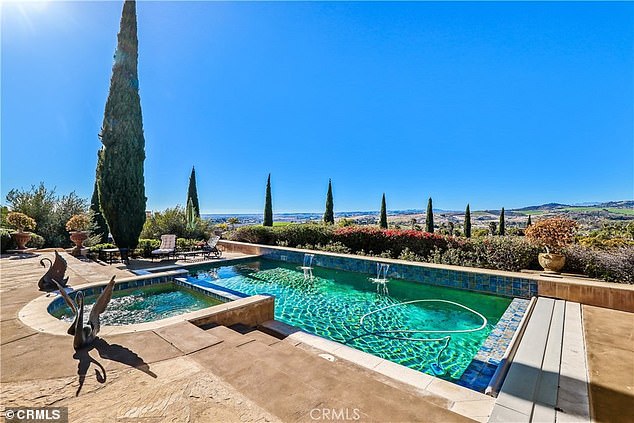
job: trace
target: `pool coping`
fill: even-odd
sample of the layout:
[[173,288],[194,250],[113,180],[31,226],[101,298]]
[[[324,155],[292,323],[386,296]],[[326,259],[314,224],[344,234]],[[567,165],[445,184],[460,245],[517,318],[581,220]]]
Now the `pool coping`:
[[[192,322],[209,320],[215,315],[242,309],[247,306],[252,306],[257,303],[271,301],[271,297],[263,295],[255,295],[242,298],[231,298],[227,296],[228,302],[162,319],[149,322],[118,326],[108,325],[102,325],[98,336],[115,335],[153,330],[184,321]],[[49,313],[48,309],[49,305],[60,297],[58,291],[44,293],[26,304],[17,314],[20,321],[38,332],[61,336],[68,336],[69,323],[58,319]],[[166,277],[173,279],[168,283],[176,283],[177,276],[185,276],[189,272],[184,269],[176,269],[163,272],[148,274],[125,278],[117,279],[115,284],[119,285],[128,282]],[[70,287],[75,291],[104,286],[108,281],[99,281]]]
[[251,259],[261,258],[261,255],[257,254],[249,254],[239,257],[224,259],[219,259],[195,261],[185,263],[173,264],[157,267],[153,267],[138,269],[129,269],[130,272],[138,276],[145,276],[149,274],[155,275],[159,273],[199,266],[205,266],[212,265],[215,267],[229,265],[243,261],[247,261]]

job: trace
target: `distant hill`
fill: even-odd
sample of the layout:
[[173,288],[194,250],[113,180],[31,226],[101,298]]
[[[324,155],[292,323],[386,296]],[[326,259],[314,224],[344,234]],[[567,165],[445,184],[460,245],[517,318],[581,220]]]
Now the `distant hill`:
[[568,207],[572,207],[569,205],[557,203],[546,203],[548,204],[544,204],[535,206],[529,206],[521,208],[515,209],[511,209],[514,211],[520,211],[541,210],[551,210],[563,208]]
[[[566,216],[582,223],[584,227],[595,228],[600,226],[604,221],[627,221],[634,220],[634,200],[623,200],[600,203],[592,202],[570,204],[556,203],[550,203],[506,210],[506,217],[509,225],[524,225],[528,215],[532,215],[537,219],[559,215]],[[413,209],[406,210],[388,210],[389,221],[401,224],[407,227],[414,218],[419,221],[424,218],[425,210]],[[218,223],[224,222],[230,217],[237,217],[241,224],[258,224],[262,222],[262,213],[256,214],[203,214],[202,217]],[[340,211],[335,213],[335,217],[351,219],[360,224],[375,224],[378,213],[375,209],[374,211]],[[273,218],[277,222],[296,222],[321,221],[323,213],[276,213]],[[464,216],[464,210],[457,211],[434,209],[436,223],[441,224],[449,221],[460,224]],[[497,222],[500,210],[472,210],[472,216],[476,225],[485,226],[489,221]]]

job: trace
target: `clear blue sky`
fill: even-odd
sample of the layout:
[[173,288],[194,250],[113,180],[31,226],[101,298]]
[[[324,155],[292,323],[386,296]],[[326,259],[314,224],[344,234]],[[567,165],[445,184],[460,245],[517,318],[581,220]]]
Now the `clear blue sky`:
[[[514,207],[551,202],[570,203],[634,198],[634,3],[499,3],[289,3],[142,2],[137,5],[139,36],[139,73],[147,155],[145,171],[148,208],[155,210],[184,203],[190,169],[195,164],[202,212],[260,212],[263,206],[266,175],[272,173],[274,211],[322,211],[329,177],[333,180],[336,210],[378,210],[382,192],[386,192],[389,209],[424,208],[430,195],[438,209],[462,209],[470,201],[472,209]],[[2,6],[2,198],[11,187],[26,188],[41,181],[63,193],[73,190],[88,198],[92,191],[98,139],[109,83],[122,2],[74,2],[31,4],[5,2]]]

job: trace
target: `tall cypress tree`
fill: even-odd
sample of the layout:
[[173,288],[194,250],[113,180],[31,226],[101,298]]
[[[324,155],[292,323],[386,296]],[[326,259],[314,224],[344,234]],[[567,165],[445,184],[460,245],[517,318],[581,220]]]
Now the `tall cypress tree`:
[[531,219],[531,215],[528,215],[527,226],[526,226],[527,228],[531,226],[532,224]]
[[326,207],[323,219],[325,224],[334,224],[334,207],[332,189],[331,180],[329,180],[326,203]]
[[187,201],[186,203],[189,208],[190,201],[191,199],[191,204],[193,208],[194,215],[199,218],[200,216],[200,212],[199,201],[197,191],[196,178],[195,169],[193,166],[190,176],[188,190]]
[[116,244],[120,248],[135,249],[146,217],[145,211],[146,203],[144,180],[145,141],[144,139],[137,69],[138,59],[138,47],[136,13],[136,3],[132,0],[128,0],[124,2],[108,97],[105,108],[104,119],[99,136],[103,145],[99,152],[97,171],[97,181],[100,206]]
[[471,236],[471,221],[470,206],[471,205],[467,204],[465,213],[464,224],[464,231],[465,237],[470,238]]
[[197,218],[195,211],[196,211],[192,198],[190,197],[187,204],[186,209],[186,226],[187,230],[192,231],[196,228]]
[[504,207],[502,207],[501,212],[499,219],[499,234],[500,236],[504,236],[505,234],[505,217],[504,215],[505,211]]
[[102,214],[99,203],[99,197],[98,193],[97,180],[95,180],[94,188],[91,200],[90,208],[94,235],[100,235],[100,242],[104,243],[108,242],[108,237],[109,231],[107,223]]
[[273,217],[272,204],[271,191],[271,187],[270,182],[271,176],[269,173],[266,187],[265,202],[264,215],[263,226],[273,226]]
[[387,229],[388,227],[386,204],[385,194],[383,193],[381,205],[379,224],[379,227],[383,229]]
[[431,196],[428,200],[428,202],[426,214],[426,222],[425,226],[426,228],[426,232],[433,233],[434,231],[433,210],[432,203],[432,199]]

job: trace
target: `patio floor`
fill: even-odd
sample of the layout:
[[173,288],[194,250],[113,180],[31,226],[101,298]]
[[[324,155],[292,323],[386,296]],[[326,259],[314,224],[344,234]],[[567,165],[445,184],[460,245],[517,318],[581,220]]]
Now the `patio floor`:
[[621,311],[584,305],[583,309],[585,337],[588,354],[588,363],[590,382],[590,398],[593,418],[599,422],[634,422],[634,314]]

